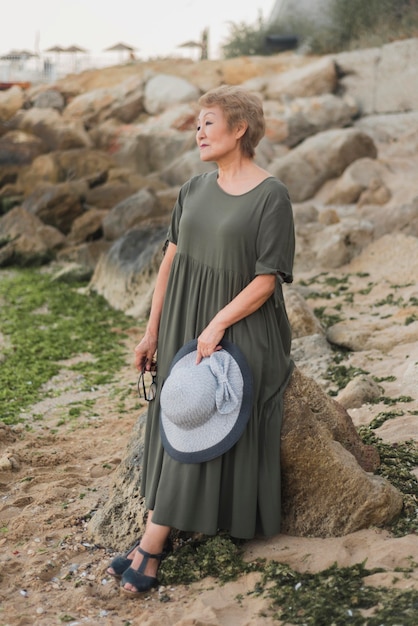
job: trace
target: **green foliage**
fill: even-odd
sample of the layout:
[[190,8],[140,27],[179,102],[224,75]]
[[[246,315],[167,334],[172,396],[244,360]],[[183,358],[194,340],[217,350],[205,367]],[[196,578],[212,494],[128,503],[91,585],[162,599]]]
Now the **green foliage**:
[[[211,575],[223,583],[235,579],[241,575],[256,572],[260,573],[259,581],[248,595],[263,595],[269,602],[268,615],[284,624],[344,626],[349,623],[358,626],[374,626],[390,624],[415,625],[416,611],[418,607],[418,591],[378,588],[364,584],[365,577],[385,570],[379,569],[368,570],[362,562],[349,567],[339,567],[335,564],[325,570],[315,573],[294,571],[289,565],[273,561],[258,560],[251,562],[244,561],[240,543],[234,542],[227,536],[219,535],[197,541],[189,542],[177,549],[162,563],[159,576],[164,586],[192,583]],[[371,616],[365,617],[362,612],[369,609]],[[165,593],[163,601],[170,601],[169,595]],[[244,597],[240,595],[236,599],[239,603]]]
[[225,58],[231,58],[248,55],[266,55],[265,39],[267,32],[265,24],[261,15],[255,25],[250,25],[243,22],[235,24],[230,22],[230,34],[228,42],[222,47],[223,53]]
[[109,381],[124,362],[123,336],[119,331],[129,326],[128,318],[122,313],[114,310],[97,294],[83,295],[76,290],[82,284],[70,285],[52,280],[47,274],[34,270],[22,270],[0,277],[0,332],[5,336],[10,347],[3,349],[3,359],[0,369],[0,419],[9,424],[21,420],[21,411],[42,398],[42,386],[54,376],[62,367],[59,362],[80,354],[89,354],[89,360],[69,368],[81,372],[86,390]]
[[230,33],[227,43],[222,47],[226,58],[245,55],[263,55],[270,54],[265,47],[265,37],[269,34],[292,34],[298,37],[300,46],[314,54],[324,54],[359,48],[370,48],[399,39],[418,36],[418,8],[416,0],[338,0],[334,0],[330,5],[328,18],[321,26],[313,22],[309,17],[297,12],[293,14],[286,13],[285,17],[272,24],[268,24],[260,18],[255,25],[230,23]]
[[[418,449],[415,441],[407,441],[400,444],[386,444],[371,430],[380,427],[384,420],[376,419],[367,427],[360,427],[359,434],[365,444],[372,445],[378,450],[380,458],[380,464],[375,473],[384,477],[403,493],[403,506],[400,516],[392,524],[390,529],[394,535],[399,536],[418,532],[418,481],[413,472],[418,464]],[[393,416],[388,414],[385,418],[389,419]]]

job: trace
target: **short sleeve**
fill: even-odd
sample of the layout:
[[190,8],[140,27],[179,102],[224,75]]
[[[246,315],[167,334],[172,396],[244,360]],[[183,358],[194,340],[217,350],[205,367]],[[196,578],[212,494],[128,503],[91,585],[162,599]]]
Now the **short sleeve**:
[[180,222],[182,214],[183,208],[184,199],[188,192],[190,184],[190,180],[181,187],[181,188],[172,212],[171,219],[167,234],[167,241],[168,241],[177,245],[178,241]]
[[293,266],[295,247],[295,239],[293,213],[288,191],[282,183],[278,182],[267,196],[260,222],[256,242],[256,251],[257,257],[255,275],[268,274],[276,274],[280,281],[289,283],[293,281]]

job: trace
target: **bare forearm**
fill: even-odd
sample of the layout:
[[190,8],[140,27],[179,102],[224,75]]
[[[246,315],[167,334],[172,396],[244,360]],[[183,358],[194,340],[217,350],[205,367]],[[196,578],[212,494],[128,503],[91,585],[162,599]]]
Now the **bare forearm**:
[[237,295],[231,302],[218,312],[218,313],[211,321],[224,330],[256,311],[267,301],[274,291],[276,278],[274,275],[261,275],[254,278],[252,282]]
[[197,355],[197,364],[203,358],[209,356],[215,351],[220,349],[220,342],[224,335],[226,329],[259,309],[268,299],[274,291],[276,278],[275,275],[259,275],[245,288],[227,305],[218,312],[208,325],[202,332],[198,338]]

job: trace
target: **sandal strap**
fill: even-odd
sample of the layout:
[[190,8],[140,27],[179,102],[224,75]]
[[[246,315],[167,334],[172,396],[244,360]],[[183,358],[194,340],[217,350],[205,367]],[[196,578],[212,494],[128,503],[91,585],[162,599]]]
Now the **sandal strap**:
[[156,559],[160,562],[165,554],[164,552],[156,554],[153,554],[148,552],[144,550],[139,546],[136,548],[144,557],[140,565],[136,571],[139,573],[143,573],[145,569],[149,559]]

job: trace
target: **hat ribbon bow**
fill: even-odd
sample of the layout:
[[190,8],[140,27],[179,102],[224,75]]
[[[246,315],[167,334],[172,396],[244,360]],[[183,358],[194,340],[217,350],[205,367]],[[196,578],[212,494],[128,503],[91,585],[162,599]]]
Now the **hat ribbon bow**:
[[239,400],[228,378],[228,370],[229,364],[224,360],[217,356],[221,353],[217,352],[211,355],[209,366],[217,382],[215,397],[216,406],[220,414],[228,414],[235,410],[239,403]]

